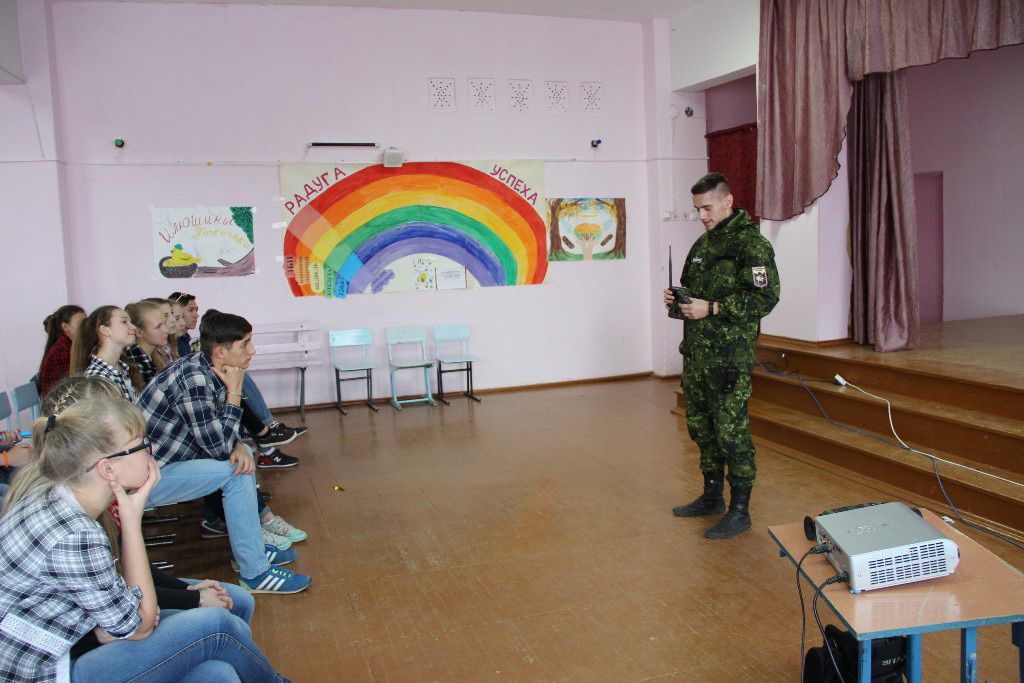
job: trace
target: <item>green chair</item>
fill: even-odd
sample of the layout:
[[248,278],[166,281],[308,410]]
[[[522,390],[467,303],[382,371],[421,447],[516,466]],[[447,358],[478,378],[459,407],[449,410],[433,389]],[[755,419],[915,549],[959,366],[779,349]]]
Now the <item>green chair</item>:
[[[366,403],[375,413],[379,409],[372,403],[373,392],[372,377],[373,365],[370,359],[370,351],[372,344],[372,335],[369,329],[359,328],[355,329],[333,330],[329,331],[329,344],[331,351],[331,356],[334,367],[337,396],[337,406],[342,415],[348,415],[342,404],[341,384],[345,381],[366,381]],[[349,349],[354,352],[346,358],[338,358],[344,354],[344,349]],[[342,377],[342,373],[361,373],[355,376]],[[361,349],[361,359],[351,357]]]
[[[444,397],[443,375],[451,373],[466,373],[466,389],[463,394],[477,402],[482,402],[480,398],[475,395],[473,381],[473,363],[481,360],[470,353],[470,328],[467,323],[436,325],[434,329],[435,348],[437,360],[438,399],[446,405],[451,405]],[[453,353],[442,353],[442,344],[448,345],[456,343],[460,345],[459,350]],[[451,369],[444,369],[444,365],[462,365]]]
[[[396,409],[401,410],[403,405],[422,402],[437,405],[432,395],[430,371],[434,363],[426,358],[426,332],[424,326],[398,326],[386,328],[386,338],[391,390],[391,403]],[[395,378],[397,371],[422,369],[425,386],[424,396],[412,399],[399,400]],[[404,359],[396,359],[395,350],[402,346],[418,346],[418,355]]]

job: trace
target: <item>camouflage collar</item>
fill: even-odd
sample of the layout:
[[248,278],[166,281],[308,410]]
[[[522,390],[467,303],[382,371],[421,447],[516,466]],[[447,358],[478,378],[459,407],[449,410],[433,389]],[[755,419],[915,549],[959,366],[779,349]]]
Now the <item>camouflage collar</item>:
[[750,222],[749,216],[744,209],[736,208],[730,217],[717,224],[712,230],[708,231],[709,235],[714,235],[729,232]]

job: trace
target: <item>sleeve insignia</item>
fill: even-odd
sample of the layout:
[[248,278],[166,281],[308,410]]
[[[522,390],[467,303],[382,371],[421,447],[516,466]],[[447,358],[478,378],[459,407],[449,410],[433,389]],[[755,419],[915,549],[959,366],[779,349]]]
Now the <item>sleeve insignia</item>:
[[752,267],[752,276],[754,285],[759,288],[765,288],[768,284],[768,279],[766,267],[762,266]]

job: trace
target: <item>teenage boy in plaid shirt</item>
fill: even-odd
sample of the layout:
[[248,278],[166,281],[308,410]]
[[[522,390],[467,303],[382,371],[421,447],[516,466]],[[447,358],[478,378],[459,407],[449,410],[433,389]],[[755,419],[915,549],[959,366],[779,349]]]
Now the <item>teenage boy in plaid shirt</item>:
[[[146,387],[137,403],[147,418],[149,436],[154,445],[154,457],[161,467],[161,480],[150,496],[150,501],[157,506],[192,500],[222,489],[230,544],[241,575],[240,584],[255,593],[294,593],[307,589],[311,578],[279,567],[294,560],[296,551],[264,544],[255,483],[255,463],[249,450],[240,441],[242,385],[246,368],[255,352],[252,342],[252,326],[242,317],[211,310],[204,316],[200,331],[201,351],[184,357],[161,372]],[[293,541],[304,540],[306,534],[274,516],[283,535]]]

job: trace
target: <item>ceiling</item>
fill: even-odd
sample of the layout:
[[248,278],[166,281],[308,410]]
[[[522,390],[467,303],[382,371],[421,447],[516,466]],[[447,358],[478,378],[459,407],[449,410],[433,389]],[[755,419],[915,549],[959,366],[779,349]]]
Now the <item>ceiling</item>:
[[[209,4],[214,5],[297,5],[320,6],[373,7],[399,9],[422,9],[468,11],[614,20],[638,22],[655,17],[669,17],[709,0],[114,0],[125,2]],[[110,1],[106,0],[71,0],[81,2]]]

